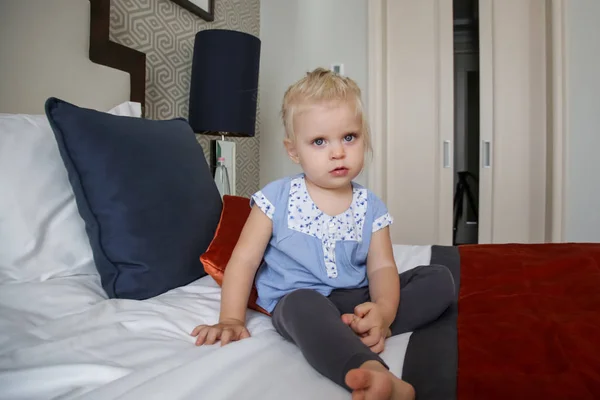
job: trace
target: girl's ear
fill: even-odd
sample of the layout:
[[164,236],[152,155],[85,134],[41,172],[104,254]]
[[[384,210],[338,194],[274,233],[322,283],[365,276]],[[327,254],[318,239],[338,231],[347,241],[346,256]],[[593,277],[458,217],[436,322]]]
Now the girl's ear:
[[284,144],[287,152],[290,158],[293,162],[297,164],[299,163],[299,159],[296,147],[294,141],[286,138],[284,141]]

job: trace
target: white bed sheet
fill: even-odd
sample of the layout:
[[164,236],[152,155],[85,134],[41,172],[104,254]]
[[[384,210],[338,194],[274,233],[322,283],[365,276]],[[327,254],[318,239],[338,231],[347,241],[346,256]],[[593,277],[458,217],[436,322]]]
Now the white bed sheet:
[[[219,311],[220,289],[211,277],[205,277],[185,286],[144,301],[106,299],[97,279],[84,274],[38,282],[0,285],[0,399],[164,399],[349,399],[348,393],[314,371],[306,362],[297,348],[280,337],[274,330],[269,317],[252,311],[248,311],[248,326],[252,337],[223,347],[217,345],[196,347],[189,331],[199,323],[216,323]],[[430,262],[431,246],[396,246],[394,252],[400,272]],[[382,356],[394,373],[401,375],[404,357],[410,333],[388,339]]]

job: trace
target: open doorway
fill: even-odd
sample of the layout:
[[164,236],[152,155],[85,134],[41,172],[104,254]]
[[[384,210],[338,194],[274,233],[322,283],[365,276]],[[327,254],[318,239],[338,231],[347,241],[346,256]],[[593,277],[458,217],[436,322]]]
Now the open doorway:
[[478,243],[479,155],[480,151],[479,92],[479,35],[478,0],[453,0],[454,72],[454,170],[453,245]]

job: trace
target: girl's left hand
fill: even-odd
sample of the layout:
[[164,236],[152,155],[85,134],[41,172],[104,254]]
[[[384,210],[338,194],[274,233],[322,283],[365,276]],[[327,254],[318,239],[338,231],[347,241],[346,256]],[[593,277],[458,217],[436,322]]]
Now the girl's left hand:
[[366,302],[355,307],[354,314],[342,314],[342,321],[349,326],[356,333],[361,337],[361,341],[371,349],[374,353],[381,353],[384,349],[385,339],[390,336],[389,326],[386,325],[383,315],[377,304],[372,302]]

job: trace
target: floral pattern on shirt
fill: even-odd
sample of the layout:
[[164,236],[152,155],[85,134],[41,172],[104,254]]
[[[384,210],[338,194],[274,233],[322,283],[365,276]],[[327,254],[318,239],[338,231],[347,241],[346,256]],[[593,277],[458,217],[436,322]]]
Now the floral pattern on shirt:
[[252,194],[252,199],[257,206],[271,219],[273,219],[273,217],[275,209],[271,202],[266,198],[262,192],[263,191],[258,191],[258,192],[253,195]]
[[362,241],[362,235],[367,209],[367,189],[354,188],[351,206],[344,212],[335,216],[330,216],[321,211],[312,200],[309,194],[303,177],[292,179],[288,205],[288,228],[319,238],[322,242],[322,246],[327,275],[330,278],[336,278],[338,274],[336,263],[335,250],[337,241]]
[[388,212],[378,218],[373,222],[373,225],[372,232],[375,232],[393,223],[393,219]]

